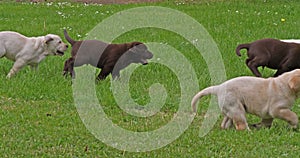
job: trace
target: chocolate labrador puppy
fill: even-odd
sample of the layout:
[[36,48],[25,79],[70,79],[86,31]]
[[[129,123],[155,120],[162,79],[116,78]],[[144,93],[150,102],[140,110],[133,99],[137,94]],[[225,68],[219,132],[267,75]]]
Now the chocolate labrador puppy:
[[290,71],[295,69],[300,68],[300,44],[280,41],[281,40],[267,38],[269,39],[263,39],[255,41],[251,43],[241,44],[237,46],[236,51],[237,56],[241,56],[240,50],[243,49],[247,49],[247,51],[248,59],[246,59],[246,63],[247,65],[255,76],[260,77],[261,77],[261,73],[257,69],[259,66],[266,67],[273,69],[277,69],[277,71],[274,76],[275,77],[281,75],[282,73]]
[[63,74],[66,76],[69,72],[73,79],[75,76],[74,67],[81,66],[85,64],[89,64],[97,68],[101,68],[101,71],[96,79],[100,80],[104,80],[109,74],[112,74],[113,79],[120,77],[120,70],[123,69],[132,63],[140,63],[144,65],[148,64],[147,59],[152,59],[153,55],[142,42],[135,42],[119,44],[110,44],[100,41],[96,40],[92,40],[76,41],[70,38],[65,29],[64,31],[64,35],[66,39],[72,46],[71,57],[65,61]]

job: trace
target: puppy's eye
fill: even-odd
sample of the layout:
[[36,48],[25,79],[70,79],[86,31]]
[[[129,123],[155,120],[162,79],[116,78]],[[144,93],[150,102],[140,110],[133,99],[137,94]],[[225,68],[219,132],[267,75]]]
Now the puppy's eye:
[[61,41],[57,42],[60,44],[63,42]]

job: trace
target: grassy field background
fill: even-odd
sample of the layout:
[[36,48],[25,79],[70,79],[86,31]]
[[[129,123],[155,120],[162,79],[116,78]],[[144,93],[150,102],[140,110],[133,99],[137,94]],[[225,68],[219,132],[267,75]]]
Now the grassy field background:
[[[40,64],[37,72],[31,71],[29,67],[24,68],[13,78],[9,80],[5,78],[13,63],[3,58],[0,63],[0,157],[139,157],[298,157],[300,149],[300,137],[299,130],[294,131],[289,128],[286,122],[275,120],[272,129],[251,130],[251,132],[220,129],[220,119],[211,131],[204,137],[199,137],[199,128],[205,114],[210,97],[203,98],[200,102],[197,116],[187,130],[176,140],[167,146],[153,151],[137,153],[117,150],[103,143],[92,135],[85,127],[80,118],[74,105],[72,90],[71,79],[62,77],[62,71],[64,60],[70,56],[70,48],[67,53],[61,57],[54,56],[47,58]],[[63,29],[66,28],[73,39],[83,39],[92,28],[106,18],[120,11],[135,7],[154,5],[172,8],[183,12],[195,19],[204,26],[216,42],[223,58],[228,79],[239,76],[253,75],[243,62],[247,56],[237,57],[234,52],[237,44],[249,42],[262,38],[299,39],[300,13],[300,2],[296,0],[271,0],[267,1],[257,0],[248,1],[240,0],[233,1],[171,1],[122,5],[118,4],[106,5],[87,5],[79,3],[28,3],[0,2],[0,30],[11,30],[19,32],[27,36],[37,36],[49,33],[57,34],[63,37]],[[149,100],[148,89],[151,84],[159,82],[164,85],[168,93],[168,97],[165,104],[157,115],[149,118],[140,118],[131,116],[118,108],[110,89],[110,78],[97,84],[96,89],[98,97],[105,111],[114,123],[124,128],[134,131],[145,131],[155,129],[167,123],[171,119],[178,108],[178,98],[180,94],[180,86],[175,74],[166,67],[152,63],[145,67],[138,68],[132,77],[130,90],[132,98],[139,104],[146,104]],[[167,43],[183,53],[195,69],[199,82],[199,90],[210,85],[207,66],[200,54],[187,40],[172,32],[155,28],[145,28],[131,31],[115,39],[115,43],[134,41]],[[270,76],[275,72],[266,68],[263,72],[264,77]],[[253,123],[260,120],[256,117],[248,115],[248,122]],[[300,115],[299,102],[293,106],[293,111]]]

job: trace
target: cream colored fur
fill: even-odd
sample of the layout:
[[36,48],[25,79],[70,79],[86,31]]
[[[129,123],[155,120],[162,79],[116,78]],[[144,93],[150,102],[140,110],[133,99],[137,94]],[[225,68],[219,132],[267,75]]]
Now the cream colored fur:
[[246,120],[246,113],[250,113],[262,118],[262,122],[253,125],[259,127],[270,127],[274,118],[278,118],[286,121],[294,128],[296,128],[298,123],[298,118],[296,114],[290,110],[299,94],[300,88],[300,69],[297,69],[290,72],[287,72],[275,78],[271,77],[266,79],[257,77],[238,77],[227,81],[219,85],[206,88],[195,95],[191,103],[194,112],[196,112],[197,101],[202,97],[210,94],[217,95],[219,106],[224,116],[221,128],[225,129],[234,125],[237,130],[250,129]]
[[27,65],[30,65],[31,67],[36,69],[38,64],[48,55],[63,55],[63,53],[67,48],[67,44],[63,43],[60,37],[56,35],[50,34],[45,36],[35,37],[26,37],[16,32],[8,31],[0,32],[0,57],[5,57],[13,61],[15,61],[13,66],[7,76],[7,78],[10,78],[18,72],[22,68]]

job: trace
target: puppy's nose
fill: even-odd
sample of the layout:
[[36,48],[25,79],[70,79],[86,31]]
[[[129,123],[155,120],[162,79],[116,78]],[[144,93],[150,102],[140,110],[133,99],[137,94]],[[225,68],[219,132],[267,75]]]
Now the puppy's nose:
[[153,55],[150,51],[149,53],[149,58],[150,60],[153,56]]
[[68,48],[68,45],[66,45],[66,48]]

